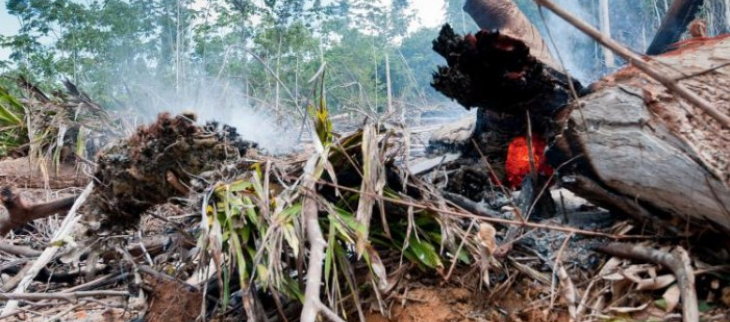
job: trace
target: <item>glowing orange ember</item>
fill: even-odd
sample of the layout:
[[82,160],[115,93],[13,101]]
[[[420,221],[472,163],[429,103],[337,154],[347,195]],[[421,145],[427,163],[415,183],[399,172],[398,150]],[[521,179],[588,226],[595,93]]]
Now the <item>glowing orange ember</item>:
[[[508,151],[505,167],[507,175],[507,182],[511,188],[515,188],[519,187],[526,175],[530,174],[531,170],[528,144],[526,136],[516,138],[509,144]],[[543,138],[534,135],[532,141],[535,164],[538,174],[552,175],[553,170],[549,165],[545,163],[544,152],[546,144]]]

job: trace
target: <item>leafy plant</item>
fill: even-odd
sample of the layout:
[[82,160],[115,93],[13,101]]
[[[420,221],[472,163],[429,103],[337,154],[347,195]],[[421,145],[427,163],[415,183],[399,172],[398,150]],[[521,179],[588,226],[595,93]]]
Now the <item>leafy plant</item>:
[[206,246],[209,255],[219,268],[224,300],[222,305],[226,306],[231,289],[225,289],[235,277],[243,291],[245,301],[258,289],[281,295],[290,300],[304,302],[302,272],[309,254],[305,237],[303,208],[308,198],[314,198],[318,207],[318,220],[326,245],[323,263],[326,302],[344,314],[357,305],[346,305],[352,301],[358,303],[365,294],[390,292],[397,285],[388,274],[397,270],[403,261],[412,263],[425,272],[442,273],[445,263],[456,261],[469,263],[468,246],[456,254],[454,246],[443,236],[444,232],[452,233],[462,228],[441,219],[437,211],[416,210],[384,200],[414,201],[386,184],[385,173],[391,165],[394,155],[386,142],[389,135],[380,136],[372,125],[349,136],[337,138],[332,134],[324,91],[324,76],[320,75],[317,84],[317,107],[310,105],[309,109],[317,141],[322,143],[320,152],[323,157],[317,161],[312,173],[318,187],[315,192],[305,189],[302,177],[293,181],[291,173],[283,177],[275,173],[301,171],[301,163],[287,170],[276,167],[275,163],[242,161],[236,168],[244,167],[246,171],[220,177],[205,196],[204,232],[200,237],[200,245]]
[[20,145],[24,142],[23,138],[25,137],[24,126],[24,118],[25,110],[20,102],[4,88],[0,87],[0,129],[3,129],[0,132],[0,156],[6,155],[8,151]]

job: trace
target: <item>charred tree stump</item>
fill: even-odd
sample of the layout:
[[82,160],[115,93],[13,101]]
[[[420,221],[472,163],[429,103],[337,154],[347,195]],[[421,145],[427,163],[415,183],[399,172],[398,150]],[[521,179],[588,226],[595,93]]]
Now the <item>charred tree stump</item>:
[[[530,56],[528,48],[520,41],[496,32],[482,31],[474,36],[459,37],[446,26],[433,48],[445,57],[449,66],[440,68],[434,76],[433,87],[469,108],[478,107],[477,124],[472,138],[494,165],[504,164],[507,146],[511,140],[526,133],[528,114],[532,122],[532,132],[550,142],[547,158],[553,167],[562,169],[559,174],[565,186],[598,205],[628,214],[647,222],[655,222],[665,214],[714,227],[720,231],[730,231],[730,131],[702,110],[678,98],[664,86],[633,67],[628,67],[594,84],[586,91],[587,95],[567,105],[571,99],[568,83],[561,75]],[[726,115],[730,115],[730,37],[685,41],[680,48],[648,62],[659,70],[670,68],[681,85],[691,89]]]
[[[447,25],[442,28],[438,38],[433,43],[434,50],[446,59],[448,66],[440,66],[433,76],[432,86],[440,92],[456,101],[467,109],[478,108],[476,126],[472,138],[477,144],[478,151],[474,150],[472,144],[465,145],[467,154],[473,156],[482,154],[495,164],[499,176],[505,175],[500,166],[505,164],[507,153],[507,147],[515,138],[528,135],[528,115],[531,123],[530,133],[537,137],[546,138],[553,135],[557,129],[555,121],[556,116],[569,101],[572,96],[567,77],[542,63],[530,54],[530,48],[520,40],[496,31],[483,30],[474,35],[461,36],[454,33],[451,27]],[[574,81],[573,88],[580,89],[580,84]]]
[[[557,130],[555,118],[572,97],[571,89],[581,89],[580,83],[569,84],[569,78],[544,64],[530,54],[530,48],[521,40],[499,32],[483,30],[474,35],[459,36],[454,33],[450,26],[446,25],[442,29],[438,38],[433,44],[434,50],[446,59],[448,66],[441,66],[433,76],[432,87],[469,109],[478,108],[475,128],[469,143],[463,144],[463,152],[473,160],[479,160],[476,165],[467,165],[451,180],[449,189],[476,200],[481,199],[482,192],[494,186],[490,183],[506,183],[512,188],[521,188],[525,191],[539,191],[549,178],[540,161],[546,138],[554,136]],[[554,206],[551,198],[543,196],[535,209],[537,217],[550,213]],[[534,153],[529,156],[529,165],[525,165],[523,152],[521,165],[507,157],[515,150],[529,151],[531,146]],[[490,165],[491,173],[487,172],[482,164],[482,156]],[[532,194],[526,204],[533,204],[538,194]],[[531,174],[532,180],[521,181],[527,174]]]

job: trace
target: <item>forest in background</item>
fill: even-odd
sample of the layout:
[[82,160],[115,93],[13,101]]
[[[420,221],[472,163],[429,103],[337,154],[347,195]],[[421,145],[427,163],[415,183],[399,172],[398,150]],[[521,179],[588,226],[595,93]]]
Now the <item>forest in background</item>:
[[[412,0],[373,1],[363,0],[267,0],[257,1],[235,0],[119,0],[89,1],[49,0],[7,0],[5,5],[9,13],[18,19],[21,28],[16,35],[0,35],[0,46],[12,50],[9,60],[0,62],[0,85],[13,91],[15,78],[21,75],[40,87],[52,90],[60,87],[60,80],[69,79],[109,109],[153,108],[152,115],[164,109],[176,110],[169,98],[183,98],[193,105],[215,95],[214,104],[244,104],[266,113],[273,112],[280,120],[305,104],[313,88],[309,81],[325,62],[327,66],[328,103],[331,111],[362,110],[375,113],[407,107],[429,106],[445,100],[429,86],[432,72],[441,60],[431,49],[431,42],[438,34],[438,27],[426,28],[416,22]],[[531,0],[515,0],[544,35],[548,24],[559,52],[570,72],[583,80],[594,80],[608,71],[600,47],[579,32],[546,13],[544,19]],[[609,7],[612,37],[643,53],[671,0],[611,0]],[[473,32],[478,28],[462,10],[464,0],[449,0],[444,3],[444,22],[452,24],[458,32]],[[703,10],[712,35],[727,31],[727,0],[708,1]],[[560,0],[560,4],[597,26],[600,14],[599,1]]]

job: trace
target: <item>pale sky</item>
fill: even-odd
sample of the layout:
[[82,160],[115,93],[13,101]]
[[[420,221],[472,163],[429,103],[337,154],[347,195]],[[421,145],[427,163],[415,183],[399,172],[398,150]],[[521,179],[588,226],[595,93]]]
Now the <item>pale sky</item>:
[[[410,0],[411,7],[414,9],[420,22],[420,25],[428,27],[436,26],[442,23],[444,19],[444,0]],[[16,34],[19,27],[19,23],[16,18],[12,16],[7,12],[6,5],[6,1],[2,1],[0,7],[0,35],[4,35],[7,36]],[[7,60],[11,50],[0,48],[0,60]]]

